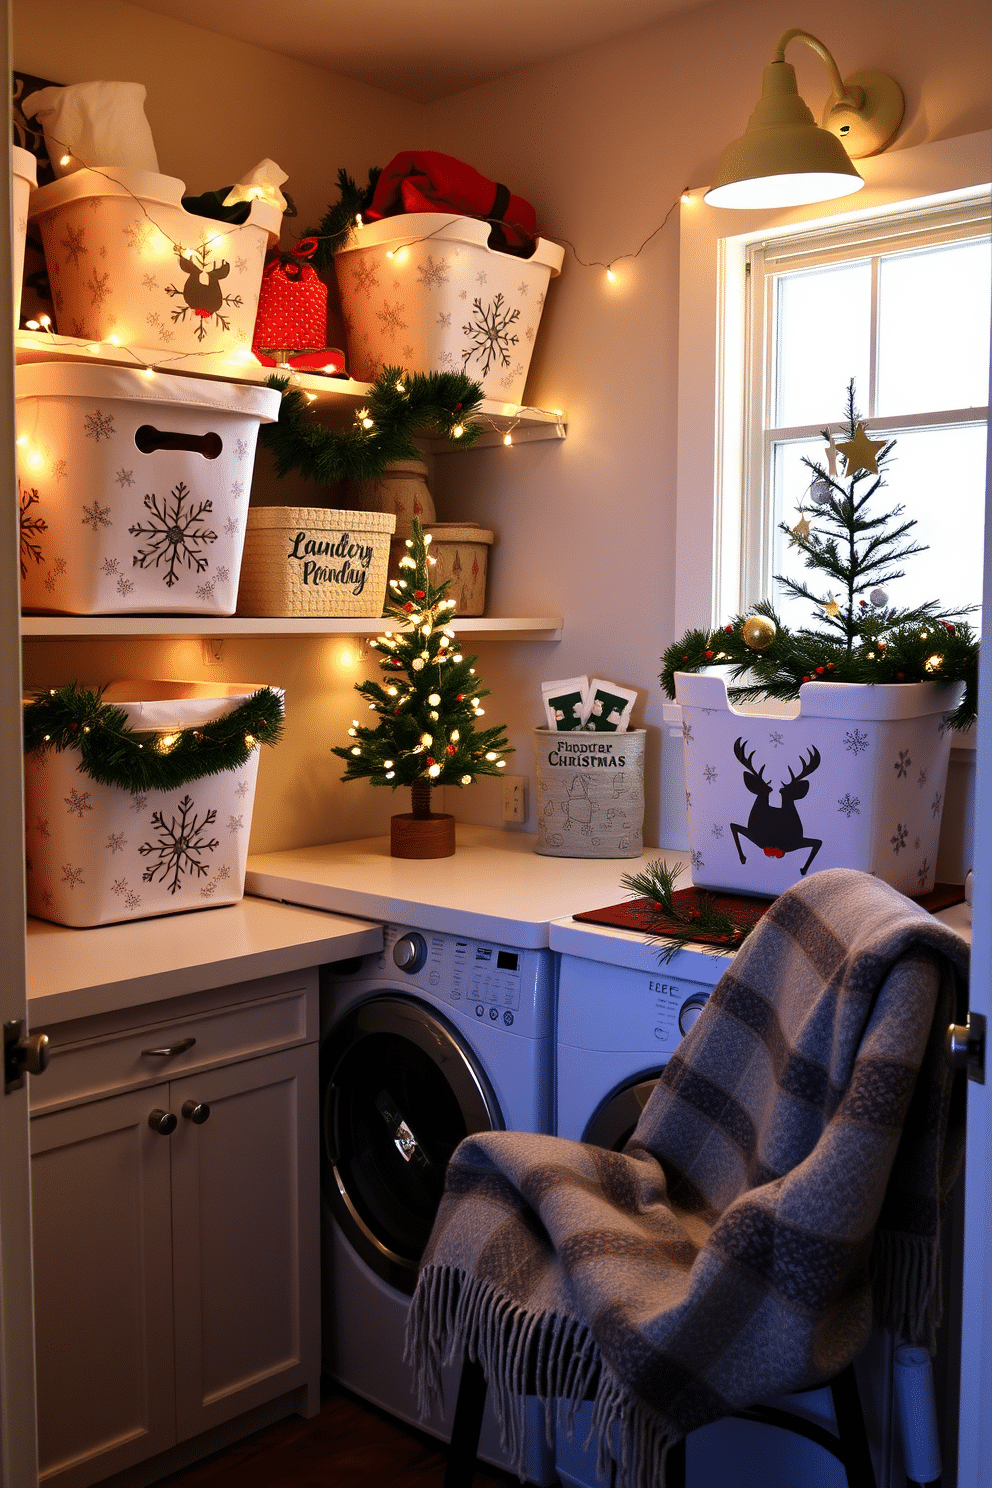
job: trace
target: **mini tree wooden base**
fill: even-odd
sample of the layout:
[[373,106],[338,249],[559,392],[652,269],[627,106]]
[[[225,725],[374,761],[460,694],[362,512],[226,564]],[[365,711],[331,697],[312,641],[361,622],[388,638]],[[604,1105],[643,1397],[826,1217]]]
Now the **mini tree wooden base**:
[[454,855],[456,849],[455,834],[455,818],[452,814],[434,813],[424,817],[416,816],[412,813],[396,814],[391,817],[390,848],[391,856],[408,859],[435,859]]

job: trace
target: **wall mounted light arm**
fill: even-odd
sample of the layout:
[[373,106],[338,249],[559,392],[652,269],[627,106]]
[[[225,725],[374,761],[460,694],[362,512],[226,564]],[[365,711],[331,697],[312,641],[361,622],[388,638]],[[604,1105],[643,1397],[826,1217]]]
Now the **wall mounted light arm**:
[[[741,208],[784,206],[829,199],[861,189],[863,180],[850,160],[881,152],[894,136],[903,118],[904,102],[900,86],[885,74],[868,70],[843,80],[832,56],[824,44],[805,30],[795,28],[781,35],[770,63],[764,70],[762,95],[741,138],[725,148],[717,169],[715,182],[703,198],[711,205]],[[785,47],[793,40],[801,40],[820,56],[830,76],[832,91],[818,127],[798,92],[794,68],[784,60]]]

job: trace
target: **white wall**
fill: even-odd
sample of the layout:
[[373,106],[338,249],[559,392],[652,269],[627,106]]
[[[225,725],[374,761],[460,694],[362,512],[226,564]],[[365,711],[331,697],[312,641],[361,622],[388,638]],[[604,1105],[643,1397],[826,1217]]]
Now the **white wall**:
[[[799,22],[823,38],[844,74],[874,66],[894,74],[907,94],[907,119],[893,149],[990,127],[992,110],[988,0],[948,0],[940,9],[907,0],[810,0],[802,17],[781,0],[724,1],[659,24],[643,34],[559,59],[423,108],[254,48],[229,43],[114,0],[47,0],[43,7],[14,0],[14,66],[66,82],[107,75],[110,54],[115,76],[145,81],[161,166],[198,189],[223,184],[264,154],[282,163],[306,224],[329,202],[338,165],[360,177],[400,148],[437,148],[466,160],[534,202],[544,236],[571,243],[581,258],[609,260],[632,253],[659,224],[684,187],[705,184],[723,144],[740,133],[758,97],[761,72],[780,33]],[[512,767],[534,779],[529,730],[541,721],[539,680],[588,672],[640,690],[634,724],[648,727],[646,843],[664,846],[680,828],[662,821],[660,653],[672,638],[679,262],[677,210],[636,259],[619,259],[615,286],[567,253],[563,275],[551,287],[526,393],[529,403],[568,409],[568,440],[437,457],[431,481],[440,519],[478,520],[499,534],[490,561],[489,613],[564,613],[562,643],[480,644],[479,670],[492,691],[488,718],[505,722],[519,753]],[[288,738],[263,763],[252,838],[255,850],[379,832],[400,800],[361,784],[339,785],[337,761],[327,755],[353,714],[355,669],[341,643],[229,643],[223,676],[287,686]],[[195,646],[63,646],[31,643],[27,681],[48,684],[75,676],[205,675]],[[448,793],[447,806],[462,820],[498,822],[496,784]],[[800,90],[817,113],[828,93],[826,74],[811,51],[793,47]]]

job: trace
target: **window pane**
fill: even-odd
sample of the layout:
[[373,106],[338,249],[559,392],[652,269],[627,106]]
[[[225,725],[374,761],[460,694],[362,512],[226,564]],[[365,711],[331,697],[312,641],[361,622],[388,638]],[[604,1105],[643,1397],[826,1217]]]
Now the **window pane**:
[[[885,586],[890,604],[904,607],[936,599],[945,609],[961,609],[981,602],[983,555],[983,520],[986,449],[986,426],[982,425],[895,433],[896,447],[887,464],[886,484],[872,497],[871,508],[876,516],[902,504],[905,517],[917,521],[909,539],[925,545],[928,550],[907,560],[902,579]],[[820,599],[826,599],[829,583],[819,571],[806,569],[798,550],[776,527],[781,520],[793,527],[798,520],[797,504],[809,487],[810,471],[800,462],[803,455],[822,460],[822,441],[775,445],[773,457],[773,487],[776,517],[774,572],[807,582]],[[776,583],[772,598],[789,628],[820,623],[820,611],[806,602],[785,598]],[[818,530],[815,516],[810,517],[812,531]],[[979,629],[977,612],[969,622]]]
[[992,277],[989,238],[950,244],[928,250],[882,257],[880,264],[880,283],[877,416],[985,406],[989,399],[989,370],[990,281]]
[[772,427],[783,428],[814,424],[824,425],[842,412],[844,391],[853,376],[861,393],[861,404],[867,412],[869,369],[871,290],[870,260],[861,260],[777,277],[775,311],[776,347]]

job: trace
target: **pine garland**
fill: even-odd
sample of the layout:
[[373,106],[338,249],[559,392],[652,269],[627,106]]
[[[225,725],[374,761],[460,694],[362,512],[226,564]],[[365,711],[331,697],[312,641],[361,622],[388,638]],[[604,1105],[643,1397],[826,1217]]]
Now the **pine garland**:
[[284,392],[277,423],[262,426],[258,438],[274,453],[276,474],[281,478],[294,470],[321,485],[341,479],[374,479],[392,461],[422,458],[422,452],[412,441],[413,431],[446,438],[465,447],[472,445],[482,432],[481,424],[469,422],[483,400],[482,387],[460,373],[409,374],[399,367],[386,367],[371,388],[368,405],[357,412],[352,426],[341,431],[324,428],[300,390],[288,389],[288,380],[274,375],[267,384]]
[[414,816],[430,815],[430,791],[433,786],[472,784],[478,775],[499,775],[511,750],[503,726],[476,729],[476,720],[485,714],[479,703],[490,694],[475,673],[476,656],[460,653],[451,622],[452,601],[446,600],[450,580],[436,587],[431,581],[426,539],[416,518],[408,555],[401,560],[402,579],[391,581],[392,595],[385,614],[400,627],[369,642],[380,654],[381,681],[367,680],[355,686],[379,721],[373,729],[355,720],[348,745],[333,748],[331,752],[347,763],[342,780],[367,779],[375,786],[410,787]]
[[282,697],[270,688],[262,688],[221,719],[185,728],[150,730],[130,729],[125,710],[102,701],[104,689],[90,690],[75,684],[38,694],[23,710],[24,752],[73,749],[80,753],[79,769],[97,782],[138,794],[155,790],[168,792],[196,780],[236,769],[245,764],[258,744],[275,745],[284,730]]
[[308,235],[318,237],[318,247],[312,261],[314,267],[320,275],[332,271],[335,253],[344,246],[356,223],[356,218],[367,210],[372,201],[382,168],[372,167],[369,172],[367,184],[360,188],[344,168],[339,168],[337,175],[339,199],[328,207],[316,230]]
[[[658,917],[658,927],[645,931],[649,939],[659,941],[659,963],[664,964],[671,960],[680,949],[689,944],[711,954],[720,954],[726,951],[736,952],[754,927],[755,921],[740,921],[718,909],[710,896],[699,894],[694,908],[684,912],[676,903],[674,897],[676,881],[682,870],[681,865],[668,868],[661,860],[650,864],[643,872],[624,876],[621,881],[623,888],[650,901]],[[700,935],[707,937],[706,943],[700,941]]]
[[[796,700],[803,684],[812,681],[869,684],[897,684],[917,682],[965,683],[964,697],[947,722],[955,729],[968,729],[977,717],[979,640],[963,616],[968,610],[945,610],[935,601],[903,609],[888,606],[883,586],[903,577],[902,561],[926,550],[908,537],[916,522],[902,519],[902,505],[880,515],[869,511],[868,504],[884,484],[884,469],[896,441],[887,441],[877,453],[875,471],[850,466],[844,479],[830,473],[822,463],[805,458],[818,499],[799,502],[800,522],[793,528],[783,521],[778,527],[801,552],[807,568],[825,575],[841,593],[832,604],[804,582],[776,574],[789,596],[807,600],[819,610],[820,626],[789,631],[769,601],[762,600],[718,630],[691,629],[664,651],[660,681],[668,698],[675,698],[675,674],[719,666],[732,668],[728,695],[734,703],[766,698]],[[774,637],[757,649],[745,639],[744,626],[756,616],[772,623]],[[852,380],[847,389],[846,439],[856,440],[860,423]],[[825,537],[809,527],[809,519],[825,527]]]

